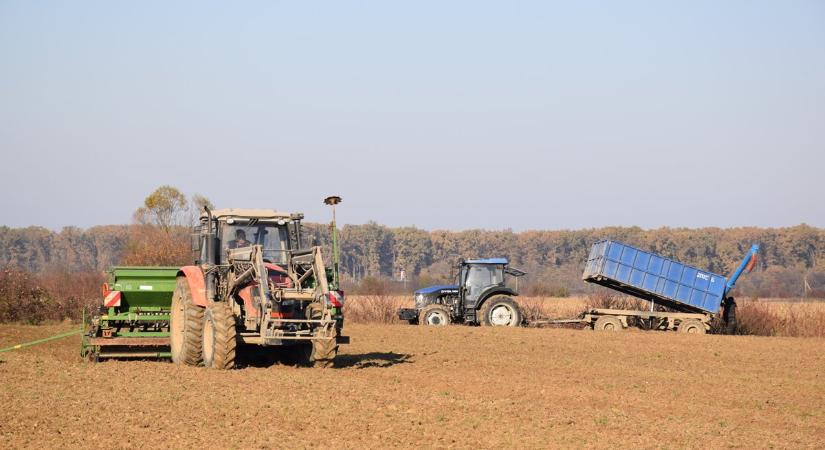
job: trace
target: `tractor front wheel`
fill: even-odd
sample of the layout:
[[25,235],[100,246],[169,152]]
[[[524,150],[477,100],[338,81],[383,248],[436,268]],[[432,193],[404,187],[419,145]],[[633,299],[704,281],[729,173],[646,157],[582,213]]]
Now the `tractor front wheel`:
[[173,294],[172,303],[172,309],[170,315],[170,341],[172,361],[177,364],[194,365],[200,365],[203,359],[201,343],[202,339],[204,308],[194,304],[188,282],[185,277],[177,277],[176,289]]
[[431,304],[422,309],[419,315],[418,323],[423,326],[445,326],[450,324],[450,314],[448,309],[444,306],[440,304]]
[[203,328],[203,357],[204,367],[225,370],[232,369],[235,364],[237,341],[237,334],[234,314],[230,306],[222,302],[216,302],[209,305],[204,315]]
[[296,346],[295,351],[299,365],[307,367],[326,368],[332,367],[339,348],[336,338],[336,333],[333,327],[332,335],[326,338],[314,340],[308,344],[303,344]]
[[[293,350],[295,356],[299,365],[310,367],[325,368],[332,367],[339,348],[336,337],[338,333],[336,326],[327,326],[325,327],[317,327],[313,335],[318,339],[313,340],[309,343],[297,345]],[[319,303],[312,303],[307,306],[305,313],[306,318],[312,320],[320,320],[324,318],[324,311],[323,306]]]
[[509,326],[513,327],[522,325],[523,319],[523,315],[517,303],[509,297],[503,296],[493,296],[485,302],[481,309],[481,315],[479,321],[483,326]]

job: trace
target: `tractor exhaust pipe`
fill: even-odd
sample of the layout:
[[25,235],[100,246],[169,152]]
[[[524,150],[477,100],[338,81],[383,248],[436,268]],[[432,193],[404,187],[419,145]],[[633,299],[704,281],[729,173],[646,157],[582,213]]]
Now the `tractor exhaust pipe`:
[[214,254],[212,234],[213,216],[211,211],[208,206],[204,205],[203,209],[207,215],[207,235],[206,242],[207,258],[206,263],[210,265],[214,265]]
[[[213,216],[209,207],[204,204],[204,210],[207,215],[207,227],[206,246],[207,252],[206,265],[210,267],[214,265],[216,261],[214,251],[213,226]],[[216,286],[214,275],[205,273],[206,295],[210,300],[215,298]]]

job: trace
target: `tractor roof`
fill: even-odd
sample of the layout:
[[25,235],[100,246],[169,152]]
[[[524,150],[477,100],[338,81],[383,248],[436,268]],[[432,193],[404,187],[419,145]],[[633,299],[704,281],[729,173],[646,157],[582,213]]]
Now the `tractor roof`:
[[[213,218],[229,218],[227,217],[242,218],[271,219],[299,219],[303,217],[303,214],[298,213],[294,214],[268,209],[250,209],[229,208],[225,209],[216,209],[212,211]],[[205,213],[201,213],[201,217],[205,217]]]
[[466,264],[501,264],[506,265],[509,263],[507,258],[486,258],[482,259],[472,259],[463,261]]

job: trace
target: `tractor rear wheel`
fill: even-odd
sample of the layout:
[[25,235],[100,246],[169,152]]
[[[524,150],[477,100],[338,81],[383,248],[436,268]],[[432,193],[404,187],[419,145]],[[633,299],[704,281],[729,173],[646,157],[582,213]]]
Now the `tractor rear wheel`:
[[597,319],[594,324],[594,330],[599,331],[623,331],[623,326],[621,320],[615,316],[605,315],[607,316],[602,316]]
[[205,367],[223,370],[232,369],[235,364],[237,341],[237,335],[235,319],[232,309],[226,302],[214,302],[207,307],[203,322],[203,361]]
[[170,315],[170,341],[172,361],[177,364],[194,365],[200,365],[202,361],[202,337],[204,308],[194,304],[189,285],[185,277],[177,277],[176,289],[173,294],[172,303],[172,309]]
[[692,319],[684,320],[679,324],[678,328],[678,332],[682,333],[691,334],[705,334],[706,330],[704,324],[700,320]]
[[480,324],[486,326],[509,326],[513,327],[522,325],[523,319],[523,315],[517,303],[509,297],[501,295],[490,297],[481,308]]
[[432,304],[423,308],[419,314],[418,324],[424,326],[445,326],[450,324],[450,314],[448,309],[444,305],[438,304]]

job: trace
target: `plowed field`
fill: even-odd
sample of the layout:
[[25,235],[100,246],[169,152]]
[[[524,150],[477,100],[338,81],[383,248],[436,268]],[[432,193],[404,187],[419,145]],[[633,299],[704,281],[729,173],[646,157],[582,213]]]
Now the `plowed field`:
[[[0,448],[63,447],[219,448],[322,447],[482,447],[807,448],[825,447],[825,339],[679,335],[674,333],[638,332],[604,333],[566,329],[495,329],[457,326],[434,328],[396,325],[346,327],[353,343],[342,348],[337,368],[322,370],[252,362],[242,369],[225,372],[147,361],[109,361],[90,366],[77,358],[78,336],[0,355]],[[0,348],[69,330],[69,325],[32,326],[0,325]]]

